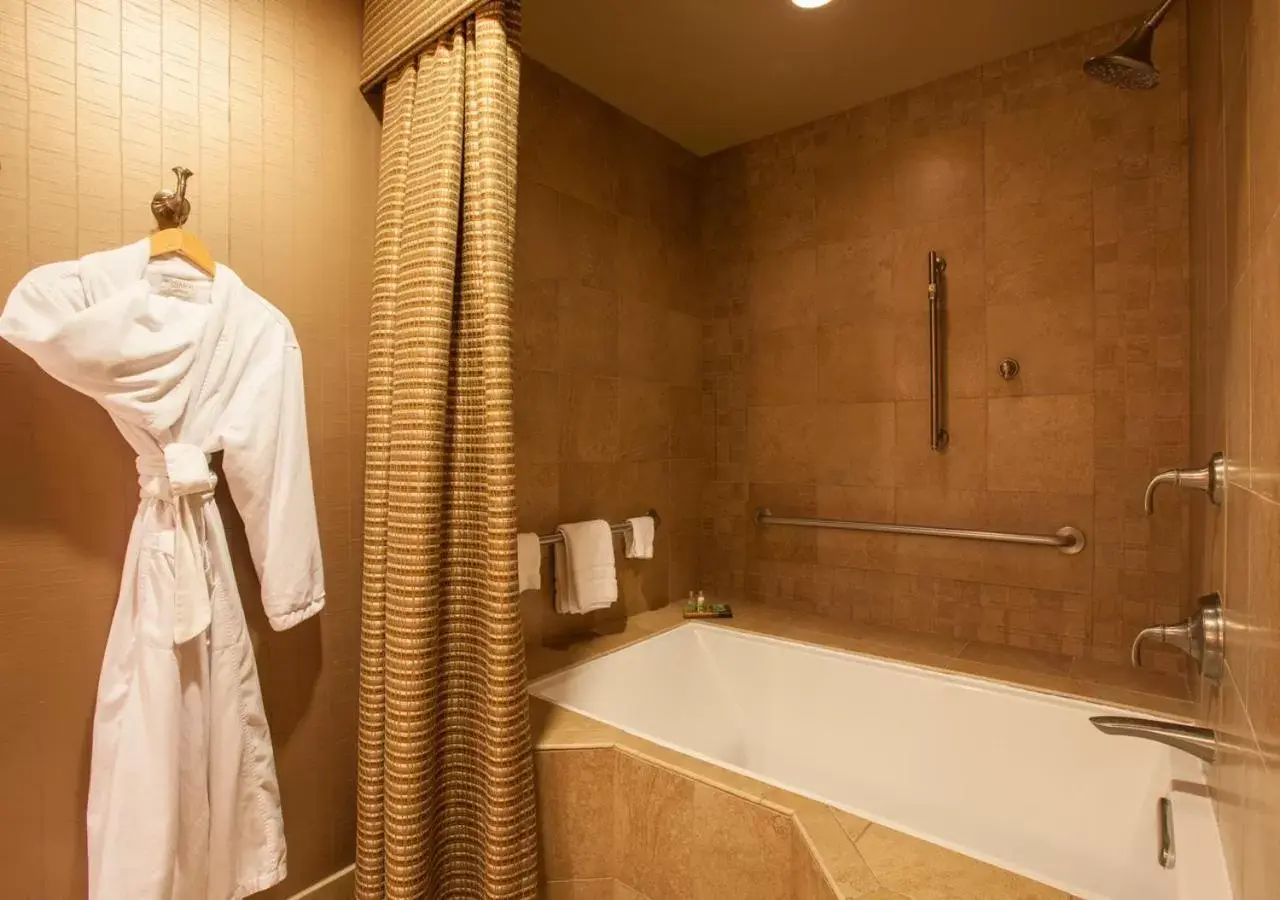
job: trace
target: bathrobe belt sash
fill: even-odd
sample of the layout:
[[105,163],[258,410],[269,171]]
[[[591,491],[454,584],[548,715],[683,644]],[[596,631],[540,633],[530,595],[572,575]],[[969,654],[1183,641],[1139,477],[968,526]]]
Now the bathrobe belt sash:
[[141,498],[155,500],[172,507],[175,525],[173,554],[175,583],[174,598],[174,644],[182,644],[204,632],[211,622],[211,602],[206,557],[206,537],[204,505],[212,502],[218,479],[209,468],[209,457],[199,446],[174,442],[164,447],[162,456],[138,456],[137,461]]

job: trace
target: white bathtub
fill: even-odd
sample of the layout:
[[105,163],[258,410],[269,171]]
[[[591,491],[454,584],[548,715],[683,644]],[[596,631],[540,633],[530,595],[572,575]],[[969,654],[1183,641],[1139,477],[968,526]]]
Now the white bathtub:
[[[1062,889],[1088,900],[1225,900],[1231,896],[1214,815],[1204,794],[1205,768],[1192,757],[1144,740],[1100,734],[1088,721],[1091,715],[1124,712],[1092,703],[1033,692],[965,676],[692,622],[533,683],[532,694],[668,747],[810,797]],[[1169,795],[1174,804],[1177,863],[1172,871],[1159,866],[1158,798]]]

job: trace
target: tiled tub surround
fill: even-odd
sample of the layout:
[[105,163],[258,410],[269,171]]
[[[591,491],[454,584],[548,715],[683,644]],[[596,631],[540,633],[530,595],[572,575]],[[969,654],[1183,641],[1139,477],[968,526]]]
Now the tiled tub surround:
[[1067,900],[1069,894],[866,820],[839,809],[669,749],[540,700],[533,700],[544,891],[545,900],[727,900]]
[[[1153,518],[1142,515],[1142,488],[1158,468],[1194,464],[1188,453],[1187,175],[1184,5],[1178,3],[1158,33],[1156,53],[1164,78],[1158,92],[1123,92],[1091,82],[1079,71],[1083,58],[1119,42],[1124,25],[1073,37],[717,155],[706,162],[702,221],[712,319],[707,329],[706,367],[716,415],[715,469],[709,495],[704,573],[720,593],[851,619],[1119,663],[1140,626],[1180,618],[1187,610],[1187,498],[1165,493]],[[758,506],[793,515],[1050,533],[1068,523],[1086,532],[1088,548],[1075,558],[1030,548],[935,539],[754,528],[750,514]],[[930,452],[925,258],[931,248],[946,257],[946,418],[951,440],[946,453]],[[1022,375],[1008,383],[996,371],[1003,357],[1018,358]],[[1172,670],[1179,658],[1162,654],[1153,664]]]
[[809,799],[668,750],[559,709],[541,705],[538,718],[546,732],[535,757],[545,900],[865,900],[1066,900],[1070,895]]
[[1227,455],[1229,488],[1223,508],[1197,501],[1193,509],[1193,581],[1196,592],[1220,591],[1228,618],[1227,675],[1218,691],[1208,691],[1211,723],[1240,748],[1223,756],[1212,778],[1237,900],[1270,900],[1280,895],[1280,723],[1280,355],[1280,72],[1280,6],[1271,0],[1191,0],[1190,81],[1193,328],[1192,437],[1196,459],[1221,450]]
[[[1174,795],[1181,839],[1179,868],[1170,874],[1156,865],[1155,798],[1169,790],[1173,776],[1186,786],[1203,781],[1198,764],[1155,745],[1104,737],[1093,730],[1086,717],[1107,711],[1095,705],[1041,695],[749,635],[716,625],[697,624],[674,630],[540,682],[533,689],[664,743],[735,768],[732,774],[701,761],[684,761],[695,771],[707,770],[731,785],[747,771],[884,823],[873,827],[904,829],[1051,881],[1080,896],[1103,898],[1215,898],[1219,888],[1179,888],[1177,878],[1196,879],[1199,861],[1213,870],[1216,833],[1206,800],[1192,789]],[[600,724],[553,707],[543,711],[537,729],[540,744],[601,740]],[[839,699],[824,693],[840,678],[830,665],[858,667],[869,681],[838,688]],[[1008,897],[1041,895],[1010,892],[930,894],[920,896]],[[748,651],[743,668],[731,665],[730,647]],[[858,699],[848,717],[830,714],[852,696]],[[934,690],[945,701],[924,710],[922,700]],[[824,763],[822,747],[848,748]],[[640,630],[602,645],[635,639]],[[636,742],[614,731],[615,740]]]
[[[545,900],[576,900],[687,897],[696,900],[750,900],[835,900],[837,896],[804,833],[798,829],[790,810],[708,780],[695,779],[637,747],[604,745],[538,749],[535,759]],[[857,837],[867,824],[851,816],[844,818],[850,833]],[[873,887],[877,884],[868,871],[857,883]]]

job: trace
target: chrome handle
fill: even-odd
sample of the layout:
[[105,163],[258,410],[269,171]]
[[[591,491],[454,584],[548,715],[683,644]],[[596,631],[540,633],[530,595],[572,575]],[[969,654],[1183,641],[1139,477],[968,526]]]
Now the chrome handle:
[[1154,511],[1154,496],[1157,488],[1164,483],[1206,491],[1215,505],[1221,505],[1225,491],[1225,481],[1226,467],[1224,454],[1220,452],[1214,454],[1208,466],[1198,469],[1172,469],[1157,474],[1148,485],[1144,497],[1144,508],[1147,515],[1152,515]]
[[1166,869],[1173,869],[1176,863],[1176,850],[1174,834],[1174,819],[1172,801],[1168,796],[1160,798],[1158,806],[1159,810],[1161,838],[1159,861],[1162,867]]
[[1222,678],[1225,662],[1225,628],[1220,594],[1213,593],[1198,599],[1199,609],[1195,615],[1180,623],[1148,627],[1139,632],[1131,647],[1131,662],[1134,667],[1142,667],[1141,654],[1143,645],[1149,642],[1160,643],[1179,648],[1199,663],[1201,674],[1209,680],[1216,682]]
[[941,330],[942,322],[941,276],[946,267],[946,261],[934,251],[929,251],[928,258],[929,352],[930,400],[931,424],[931,449],[936,452],[945,449],[949,440],[949,436],[943,425],[942,395],[943,389],[943,351]]

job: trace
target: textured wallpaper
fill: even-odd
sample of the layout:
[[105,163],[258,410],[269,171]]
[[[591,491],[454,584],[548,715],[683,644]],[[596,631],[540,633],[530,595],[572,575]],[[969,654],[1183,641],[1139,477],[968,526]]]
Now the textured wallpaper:
[[[350,862],[354,854],[354,727],[357,665],[364,379],[378,124],[358,92],[360,11],[356,0],[95,0],[8,0],[0,5],[0,298],[33,266],[135,241],[155,227],[147,206],[156,189],[173,184],[169,168],[181,164],[193,169],[191,227],[222,261],[291,318],[303,348],[312,457],[328,586],[328,608],[321,616],[285,633],[272,633],[263,618],[240,526],[224,489],[218,495],[238,563],[238,577],[255,642],[282,786],[291,875],[271,896],[285,896]],[[7,873],[4,894],[16,898],[71,898],[85,895],[84,811],[96,682],[137,493],[132,455],[100,408],[49,378],[5,344],[0,351],[0,646],[0,809],[0,864]]]

